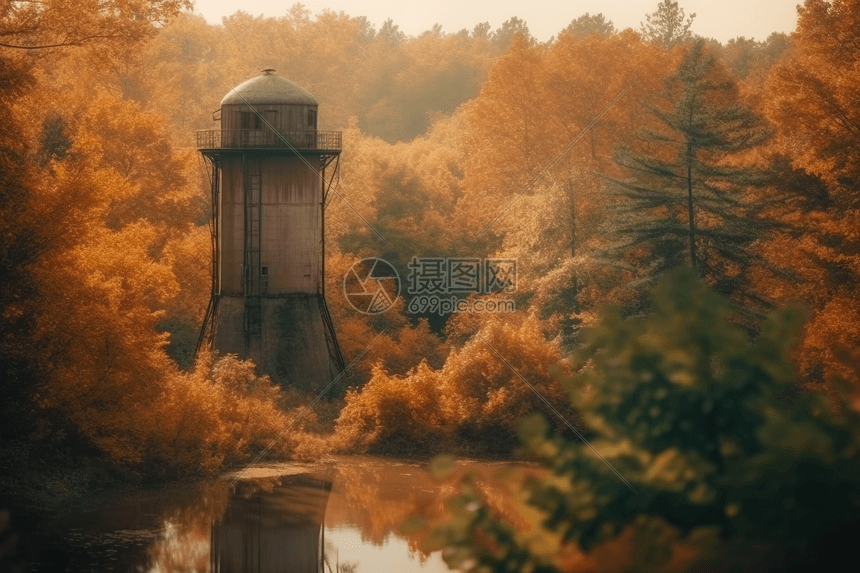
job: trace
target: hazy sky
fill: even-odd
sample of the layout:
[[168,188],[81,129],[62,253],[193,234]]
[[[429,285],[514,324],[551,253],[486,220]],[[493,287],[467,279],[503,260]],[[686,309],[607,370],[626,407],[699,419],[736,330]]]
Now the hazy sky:
[[[602,13],[620,29],[631,27],[638,30],[647,13],[654,12],[659,0],[389,0],[306,0],[301,3],[315,15],[327,8],[354,16],[366,16],[378,28],[389,17],[408,35],[417,35],[440,22],[444,32],[456,32],[463,28],[471,29],[480,22],[488,21],[494,29],[513,16],[525,20],[532,35],[543,42],[556,34],[575,18],[585,13]],[[763,40],[773,32],[792,32],[796,24],[796,6],[799,0],[679,0],[686,14],[697,13],[691,30],[698,34],[724,42],[738,36]],[[262,15],[272,17],[282,16],[296,0],[195,0],[195,11],[212,23],[220,23],[222,17],[242,10],[255,16]]]

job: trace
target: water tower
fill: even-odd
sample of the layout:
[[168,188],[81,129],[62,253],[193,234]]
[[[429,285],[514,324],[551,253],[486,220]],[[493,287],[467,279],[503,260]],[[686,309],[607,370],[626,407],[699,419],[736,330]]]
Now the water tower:
[[324,221],[325,205],[341,152],[341,132],[317,131],[318,102],[307,90],[267,69],[262,74],[230,90],[213,116],[221,129],[197,131],[197,147],[207,161],[211,173],[213,257],[212,294],[197,347],[208,346],[223,355],[228,353],[255,360],[259,374],[267,374],[278,383],[315,391],[345,368],[324,297]]

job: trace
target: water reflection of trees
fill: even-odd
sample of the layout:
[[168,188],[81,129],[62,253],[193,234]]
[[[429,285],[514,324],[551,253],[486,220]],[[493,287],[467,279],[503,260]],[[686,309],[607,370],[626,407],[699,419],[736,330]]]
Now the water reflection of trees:
[[221,518],[225,512],[229,497],[222,481],[201,483],[197,492],[184,498],[163,513],[163,535],[149,547],[149,573],[167,573],[176,572],[201,573],[209,571],[210,563],[209,549],[212,523]]
[[522,467],[512,469],[506,465],[490,463],[465,463],[456,465],[453,472],[443,480],[436,479],[425,464],[398,462],[368,458],[351,460],[337,467],[332,494],[326,513],[326,527],[356,527],[361,533],[362,541],[382,546],[388,536],[395,535],[405,540],[411,552],[423,561],[430,553],[425,546],[427,529],[407,526],[415,515],[431,521],[436,521],[447,517],[446,502],[458,493],[457,483],[468,473],[472,474],[475,483],[494,510],[515,526],[525,529],[531,523],[530,517],[524,513],[525,504],[519,493],[513,489],[513,474],[529,471]]
[[355,573],[359,565],[358,561],[348,561],[340,562],[339,551],[337,546],[329,540],[326,540],[324,546],[324,571],[327,573]]

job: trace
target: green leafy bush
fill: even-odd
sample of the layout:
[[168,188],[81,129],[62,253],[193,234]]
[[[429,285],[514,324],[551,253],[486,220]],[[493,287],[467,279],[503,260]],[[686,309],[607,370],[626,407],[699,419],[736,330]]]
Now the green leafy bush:
[[[684,270],[667,277],[653,294],[654,313],[642,321],[624,321],[612,310],[586,336],[586,344],[574,361],[575,374],[562,380],[586,429],[588,443],[552,432],[542,416],[526,417],[519,426],[524,448],[554,474],[551,479],[535,479],[525,484],[531,504],[544,512],[546,535],[556,535],[588,552],[615,542],[626,532],[634,531],[627,570],[762,571],[842,570],[860,530],[860,415],[848,406],[835,407],[823,393],[799,394],[789,353],[804,316],[799,308],[785,308],[772,314],[755,342],[729,320],[731,306]],[[537,557],[515,529],[493,518],[475,491],[468,488],[452,504],[453,520],[435,532],[437,543],[446,545],[448,563],[468,571],[556,571],[560,560]],[[680,567],[680,546],[687,548],[688,557]]]

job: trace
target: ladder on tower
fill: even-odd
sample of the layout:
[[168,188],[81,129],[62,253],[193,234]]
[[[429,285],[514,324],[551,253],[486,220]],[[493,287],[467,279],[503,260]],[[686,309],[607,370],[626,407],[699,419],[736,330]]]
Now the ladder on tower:
[[259,158],[246,158],[244,162],[244,281],[244,326],[246,335],[259,335],[261,331],[261,214],[261,167]]

